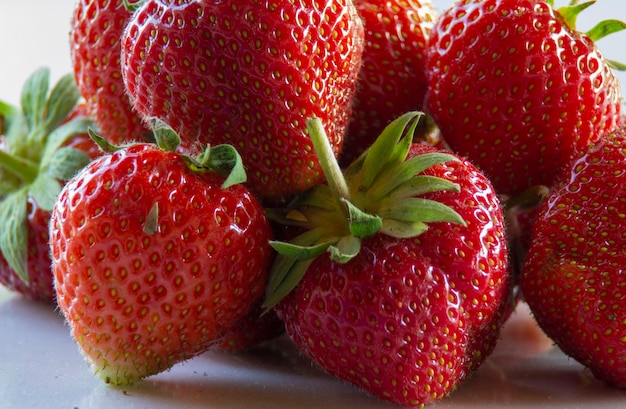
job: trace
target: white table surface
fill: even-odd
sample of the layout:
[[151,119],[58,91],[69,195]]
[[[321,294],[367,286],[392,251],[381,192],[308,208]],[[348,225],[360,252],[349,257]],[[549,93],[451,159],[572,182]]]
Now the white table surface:
[[[123,391],[106,386],[90,373],[58,312],[48,306],[25,300],[0,288],[0,409],[98,409],[119,407],[125,409],[180,409],[317,408],[330,409],[352,407],[367,409],[394,408],[320,371],[298,353],[288,340],[281,339],[257,351],[238,355],[210,352],[148,379],[137,386]],[[595,380],[588,371],[555,348],[550,348],[526,333],[530,318],[523,307],[507,327],[495,352],[474,377],[466,382],[450,397],[431,407],[439,409],[509,408],[514,409],[609,409],[626,407],[626,392],[610,388]],[[0,26],[0,99],[17,104],[22,83],[31,72],[43,65],[51,67],[53,80],[70,71],[67,40],[73,0],[0,0],[1,19]],[[590,28],[600,12],[626,21],[626,2],[622,0],[599,0],[579,21],[579,29]],[[598,44],[608,58],[626,61],[623,45],[626,41],[626,31],[603,40]],[[448,6],[451,0],[433,1],[440,8]],[[620,72],[619,77],[625,91],[626,75]]]

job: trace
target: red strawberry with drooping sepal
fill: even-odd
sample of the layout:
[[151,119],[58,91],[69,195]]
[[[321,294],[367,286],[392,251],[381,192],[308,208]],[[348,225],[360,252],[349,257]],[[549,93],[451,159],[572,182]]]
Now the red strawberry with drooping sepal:
[[365,30],[362,63],[356,87],[350,123],[341,154],[341,163],[348,165],[370,146],[388,124],[405,112],[423,109],[423,102],[427,87],[426,66],[426,45],[432,28],[439,15],[429,0],[398,0],[384,2],[367,0],[354,0],[355,5],[363,21]]
[[72,14],[70,36],[70,53],[75,79],[81,93],[85,100],[88,115],[92,117],[98,126],[99,132],[112,143],[117,144],[132,140],[141,140],[144,134],[149,133],[148,129],[129,103],[121,76],[120,55],[122,33],[132,14],[126,7],[123,0],[104,1],[100,0],[77,0]]
[[306,117],[318,116],[327,128],[336,154],[340,149],[349,117],[351,102],[363,47],[363,26],[352,3],[335,0],[319,3],[312,1],[271,3],[255,1],[244,3],[197,1],[146,0],[135,12],[125,31],[122,49],[122,74],[132,104],[142,116],[160,118],[171,125],[181,136],[182,148],[193,151],[207,143],[228,143],[234,145],[243,157],[249,179],[248,187],[263,198],[278,198],[306,190],[321,181],[323,176],[305,129]]
[[547,335],[567,354],[591,369],[596,377],[614,386],[626,389],[626,291],[626,277],[624,273],[626,262],[626,217],[626,129],[622,127],[593,145],[573,163],[567,176],[561,179],[541,208],[534,226],[532,242],[522,273],[522,292],[536,320]]
[[598,50],[594,41],[624,26],[605,21],[585,34],[575,30],[577,15],[593,1],[554,10],[549,2],[530,0],[464,0],[458,2],[441,16],[432,32],[428,45],[428,83],[426,108],[441,129],[442,136],[454,151],[468,158],[489,176],[499,194],[514,196],[535,185],[553,186],[560,170],[567,167],[571,159],[603,134],[616,128],[621,116],[621,89],[610,65]]
[[50,90],[49,69],[42,68],[31,75],[23,86],[20,108],[0,101],[0,114],[2,125],[0,132],[0,284],[29,298],[53,303],[54,293],[48,245],[48,226],[50,215],[56,196],[65,182],[99,153],[98,147],[87,135],[88,126],[94,126],[90,119],[80,114],[79,94],[71,74],[65,75]]
[[119,149],[94,161],[67,183],[56,202],[50,223],[50,244],[58,303],[85,358],[95,372],[104,382],[116,385],[127,385],[167,369],[176,363],[198,355],[217,343],[255,304],[262,295],[273,254],[270,244],[271,230],[261,205],[241,183],[246,178],[240,158],[231,146],[222,145],[209,148],[197,157],[185,157],[174,152],[178,144],[177,136],[165,123],[154,120],[155,138],[163,149],[152,144],[135,144]]
[[320,123],[312,119],[310,133],[314,138],[329,184],[320,185],[297,201],[287,212],[275,212],[275,218],[302,228],[303,232],[288,243],[273,242],[279,253],[268,282],[266,306],[273,306],[284,321],[287,332],[302,351],[328,372],[350,382],[383,399],[404,405],[418,407],[448,395],[489,356],[496,343],[501,324],[509,305],[511,279],[507,269],[507,249],[501,205],[488,179],[466,160],[437,150],[430,145],[410,143],[417,121],[416,113],[407,113],[390,124],[372,147],[342,174],[325,142]]

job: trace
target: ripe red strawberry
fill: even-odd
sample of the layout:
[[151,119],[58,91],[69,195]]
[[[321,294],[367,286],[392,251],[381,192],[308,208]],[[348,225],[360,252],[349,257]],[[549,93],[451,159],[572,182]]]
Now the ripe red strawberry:
[[54,302],[54,294],[48,244],[48,224],[55,197],[61,189],[61,185],[100,152],[97,146],[87,135],[87,127],[93,123],[80,114],[77,102],[79,95],[71,75],[65,76],[49,91],[49,69],[41,69],[30,76],[23,88],[21,109],[0,101],[0,115],[2,126],[0,130],[0,284],[29,298],[50,302]]
[[[244,168],[224,145],[211,148],[196,159],[184,157],[151,144],[134,144],[95,160],[68,183],[61,193],[54,208],[50,224],[50,244],[58,303],[83,354],[97,375],[107,383],[125,385],[167,369],[176,363],[199,354],[219,342],[226,332],[244,316],[262,295],[273,253],[269,245],[271,229],[261,206],[247,189],[238,183],[241,172],[234,171],[227,177],[213,170],[214,166],[233,166],[234,170],[240,171]],[[178,143],[171,143],[172,129],[155,121],[155,138],[172,151]]]
[[522,291],[538,323],[546,333],[564,352],[588,367],[599,378],[617,387],[626,388],[626,277],[623,272],[626,261],[626,218],[626,128],[622,128],[592,146],[573,163],[570,174],[555,188],[542,207],[534,226],[532,243],[522,274]]
[[355,5],[364,23],[365,30],[362,63],[357,83],[350,123],[342,150],[341,159],[342,163],[349,164],[372,144],[388,124],[405,112],[423,109],[423,100],[426,93],[426,46],[430,32],[438,16],[430,0],[397,0],[386,2],[366,0],[354,0]]
[[[267,306],[276,304],[277,314],[284,320],[287,332],[301,350],[328,372],[352,383],[381,398],[404,405],[420,406],[446,396],[485,360],[495,346],[509,297],[510,279],[507,270],[507,251],[502,210],[490,182],[470,163],[458,157],[440,152],[427,144],[411,144],[411,136],[416,119],[412,112],[391,123],[367,154],[347,169],[344,180],[333,165],[325,167],[330,184],[317,186],[284,216],[284,221],[306,227],[305,231],[289,243],[272,243],[279,253],[268,284]],[[318,135],[317,127],[310,134]]]
[[122,68],[124,81],[134,107],[144,116],[157,117],[170,124],[181,136],[183,149],[192,150],[205,144],[228,143],[234,145],[243,157],[248,173],[250,189],[262,197],[275,198],[306,190],[320,181],[323,176],[305,129],[305,118],[318,116],[328,129],[335,153],[339,153],[349,117],[350,104],[361,58],[363,29],[352,2],[334,0],[320,3],[309,0],[294,2],[237,2],[146,0],[135,13],[127,28],[123,41]]
[[534,185],[552,186],[560,170],[567,167],[571,159],[606,132],[615,129],[621,117],[621,97],[619,84],[610,67],[593,42],[620,25],[605,24],[584,34],[575,30],[576,17],[590,2],[554,10],[548,2],[532,0],[461,0],[441,16],[432,32],[427,51],[429,80],[426,108],[441,128],[442,136],[455,151],[469,159],[486,173],[500,194],[515,195]]
[[121,38],[123,31],[131,16],[131,12],[125,8],[124,0],[77,0],[72,15],[70,37],[70,52],[75,78],[80,91],[86,102],[88,114],[94,118],[100,133],[112,143],[118,144],[130,140],[141,140],[143,134],[149,132],[138,115],[133,110],[126,94],[121,74],[120,63]]

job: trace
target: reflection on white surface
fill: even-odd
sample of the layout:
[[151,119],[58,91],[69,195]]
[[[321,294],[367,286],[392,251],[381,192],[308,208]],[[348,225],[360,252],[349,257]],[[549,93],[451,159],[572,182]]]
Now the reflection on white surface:
[[[247,409],[254,408],[291,409],[341,409],[357,407],[361,409],[392,409],[398,407],[379,400],[319,370],[306,358],[301,356],[293,344],[286,338],[281,338],[251,352],[237,354],[210,352],[178,365],[169,371],[149,378],[129,389],[115,389],[104,384],[90,372],[59,313],[49,306],[29,301],[0,289],[0,409],[42,408],[98,409],[119,407],[125,409]],[[430,406],[435,409],[480,409],[485,408],[544,409],[609,409],[626,407],[626,392],[608,387],[596,380],[588,371],[555,348],[548,347],[530,323],[526,308],[521,308],[504,332],[503,337],[494,353],[474,376],[465,382],[452,396]]]

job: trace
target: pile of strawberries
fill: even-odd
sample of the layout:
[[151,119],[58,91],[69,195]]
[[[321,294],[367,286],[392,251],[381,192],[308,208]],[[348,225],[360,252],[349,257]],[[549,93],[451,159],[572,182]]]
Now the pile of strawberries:
[[416,408],[447,396],[485,361],[498,342],[500,329],[521,300],[527,303],[544,332],[565,352],[613,387],[626,388],[626,130],[623,126],[620,86],[612,71],[624,66],[604,59],[594,42],[626,25],[611,19],[582,34],[575,29],[576,17],[594,1],[555,8],[550,0],[460,0],[440,16],[427,0],[226,1],[182,0],[77,0],[72,19],[70,47],[74,70],[50,89],[48,70],[36,71],[24,86],[21,108],[0,102],[0,283],[28,297],[58,304],[86,361],[104,382],[124,387],[215,347],[237,352],[286,333],[320,368],[384,400]]

